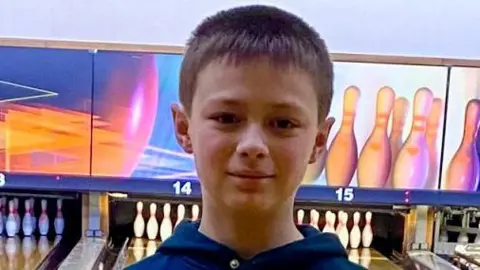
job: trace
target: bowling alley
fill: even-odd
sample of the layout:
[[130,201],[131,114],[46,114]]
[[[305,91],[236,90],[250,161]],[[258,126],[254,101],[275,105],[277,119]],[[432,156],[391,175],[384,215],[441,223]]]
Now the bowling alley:
[[41,2],[3,1],[0,5],[0,270],[201,269],[259,270],[266,269],[356,269],[395,270],[480,269],[480,41],[477,26],[480,1],[461,5],[452,1],[359,2],[346,0],[328,1],[214,1],[73,1],[45,0]]

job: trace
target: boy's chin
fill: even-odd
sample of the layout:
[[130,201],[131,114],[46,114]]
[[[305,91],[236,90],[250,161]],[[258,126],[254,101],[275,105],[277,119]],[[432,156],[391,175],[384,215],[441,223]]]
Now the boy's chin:
[[279,205],[270,199],[265,198],[265,194],[255,194],[253,195],[251,194],[247,196],[244,194],[235,194],[225,199],[225,204],[229,209],[229,210],[244,214],[258,214],[267,213],[275,210],[275,207]]

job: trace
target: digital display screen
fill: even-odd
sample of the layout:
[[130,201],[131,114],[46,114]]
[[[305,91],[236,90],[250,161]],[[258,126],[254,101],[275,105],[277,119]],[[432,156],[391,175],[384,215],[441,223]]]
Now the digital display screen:
[[[183,55],[99,51],[95,53],[84,51],[2,47],[0,51],[0,171],[49,174],[66,174],[141,178],[148,181],[171,179],[197,180],[193,156],[185,153],[178,144],[174,134],[170,104],[178,102],[179,73]],[[306,185],[363,187],[367,188],[438,189],[444,185],[449,165],[462,139],[464,129],[463,116],[468,101],[477,98],[479,72],[474,69],[452,68],[449,98],[447,98],[448,67],[355,63],[335,63],[334,95],[329,116],[336,119],[327,142],[327,149],[321,153],[317,163],[309,166],[302,183]],[[473,173],[478,181],[478,164]],[[443,134],[445,116],[447,125],[446,134]],[[448,143],[442,147],[443,135]]]
[[0,47],[0,170],[8,172],[17,172],[47,174],[67,174],[86,175],[90,174],[91,105],[92,97],[92,65],[93,55],[85,51],[42,49]]

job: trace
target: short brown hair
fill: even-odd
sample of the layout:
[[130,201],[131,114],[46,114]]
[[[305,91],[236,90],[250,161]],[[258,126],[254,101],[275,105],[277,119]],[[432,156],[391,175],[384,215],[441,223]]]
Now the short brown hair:
[[205,19],[193,32],[188,42],[181,68],[180,77],[179,95],[180,101],[190,115],[192,102],[195,92],[196,83],[199,72],[214,60],[226,58],[232,63],[236,65],[263,57],[267,58],[276,65],[282,66],[294,66],[302,69],[310,74],[315,85],[319,108],[319,121],[329,113],[333,92],[333,67],[324,41],[315,30],[300,18],[276,7],[257,5],[252,5],[233,8],[228,10],[221,11],[212,16]]

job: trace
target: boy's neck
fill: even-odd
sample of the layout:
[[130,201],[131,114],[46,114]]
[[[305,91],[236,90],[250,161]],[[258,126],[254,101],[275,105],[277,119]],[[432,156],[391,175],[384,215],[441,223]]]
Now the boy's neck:
[[202,217],[199,231],[211,239],[224,245],[236,251],[242,258],[247,259],[252,257],[260,253],[304,238],[294,223],[293,214],[293,202],[287,202],[283,205],[278,207],[274,212],[260,215],[250,214],[236,214],[231,211],[223,210],[218,207],[208,205],[208,202],[204,201]]

